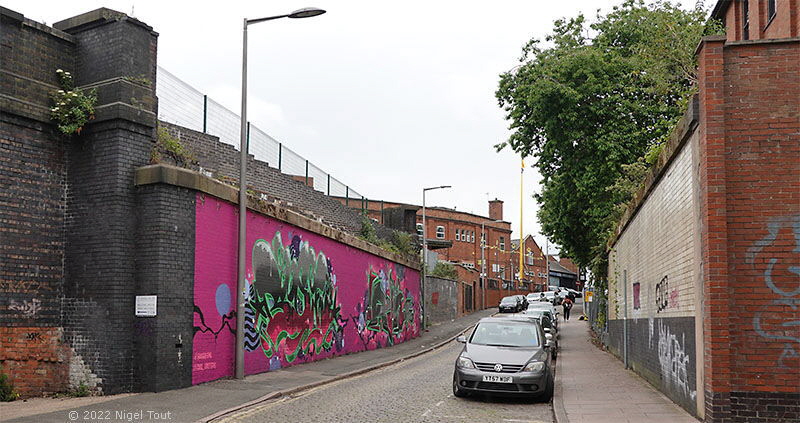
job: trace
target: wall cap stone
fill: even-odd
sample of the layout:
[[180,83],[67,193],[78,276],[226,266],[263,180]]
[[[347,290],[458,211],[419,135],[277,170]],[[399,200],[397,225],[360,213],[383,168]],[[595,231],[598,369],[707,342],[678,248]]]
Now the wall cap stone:
[[95,27],[118,21],[125,21],[137,26],[139,26],[149,31],[154,35],[158,35],[152,27],[137,19],[129,16],[124,13],[103,7],[54,23],[52,27],[70,34],[74,34]]
[[[248,209],[263,215],[268,216],[299,227],[314,233],[346,244],[350,246],[411,268],[419,270],[421,266],[419,262],[410,257],[390,252],[347,233],[273,203],[268,203],[248,194]],[[141,167],[136,170],[134,185],[138,186],[162,183],[196,190],[234,204],[238,204],[238,188],[229,185],[192,170],[164,164],[157,164]]]
[[647,199],[678,154],[697,129],[699,117],[699,97],[695,94],[690,101],[684,114],[673,130],[665,147],[658,157],[656,162],[648,171],[643,182],[628,205],[615,231],[615,235],[609,240],[606,246],[607,251],[611,250]]

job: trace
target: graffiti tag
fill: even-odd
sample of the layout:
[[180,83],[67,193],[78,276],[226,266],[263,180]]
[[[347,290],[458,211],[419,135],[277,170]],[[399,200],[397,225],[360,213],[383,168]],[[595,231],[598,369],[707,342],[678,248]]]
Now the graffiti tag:
[[[787,361],[800,358],[797,344],[800,344],[800,333],[796,330],[792,334],[791,329],[800,327],[800,322],[797,318],[800,307],[800,266],[796,265],[779,266],[787,271],[780,275],[776,274],[779,261],[778,257],[770,257],[763,273],[765,285],[777,296],[769,305],[762,306],[760,310],[755,314],[753,321],[754,330],[763,338],[771,340],[784,341],[784,348],[778,358],[777,364],[781,367],[793,367]],[[789,244],[778,241],[779,235],[789,228],[794,240],[794,256],[796,261],[800,250],[800,214],[787,218],[779,219],[768,224],[767,229],[768,233],[765,237],[758,241],[748,250],[745,262],[751,264],[755,263],[755,256],[763,251],[767,247],[778,247]],[[786,281],[796,284],[796,288],[792,285],[784,287]]]
[[669,304],[668,293],[669,285],[668,276],[665,275],[656,285],[655,289],[656,295],[656,304],[657,312],[660,312],[667,308]]
[[10,300],[8,308],[13,311],[15,311],[28,317],[32,317],[36,315],[41,309],[41,301],[35,298],[29,301],[23,301],[19,302],[14,300]]
[[675,335],[671,333],[668,326],[659,321],[658,355],[662,376],[666,378],[668,384],[672,386],[679,392],[694,400],[696,396],[696,390],[691,390],[687,369],[689,362],[689,357],[684,350],[685,338],[683,334],[680,341]]

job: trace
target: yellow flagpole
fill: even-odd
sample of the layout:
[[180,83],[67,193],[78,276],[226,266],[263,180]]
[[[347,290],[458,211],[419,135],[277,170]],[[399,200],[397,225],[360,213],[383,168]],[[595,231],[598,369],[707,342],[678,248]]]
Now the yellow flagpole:
[[519,256],[519,277],[520,285],[522,285],[524,272],[523,255],[524,248],[523,247],[524,243],[523,222],[523,174],[525,165],[524,162],[524,158],[521,158],[520,186],[520,233]]

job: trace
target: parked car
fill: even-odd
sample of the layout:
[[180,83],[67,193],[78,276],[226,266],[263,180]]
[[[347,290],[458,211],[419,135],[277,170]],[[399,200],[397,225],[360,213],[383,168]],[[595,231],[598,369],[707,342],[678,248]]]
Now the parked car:
[[543,401],[548,401],[553,397],[554,381],[554,366],[551,350],[553,343],[550,334],[546,334],[539,323],[521,317],[493,318],[482,318],[468,339],[463,336],[457,337],[458,341],[465,344],[455,363],[453,379],[453,394],[458,398],[474,393],[510,394],[531,396]]
[[514,313],[520,311],[522,304],[520,300],[515,296],[509,296],[502,298],[500,302],[498,307],[500,313]]
[[560,314],[559,308],[549,302],[535,302],[528,305],[528,310],[545,310],[551,312],[551,317],[557,328],[558,325],[558,317]]
[[515,318],[526,319],[538,323],[546,334],[552,334],[553,347],[551,349],[552,358],[556,360],[559,347],[558,340],[558,330],[553,321],[551,311],[542,309],[536,309],[534,310],[527,310],[521,314],[507,314],[500,316],[495,316],[499,318]]

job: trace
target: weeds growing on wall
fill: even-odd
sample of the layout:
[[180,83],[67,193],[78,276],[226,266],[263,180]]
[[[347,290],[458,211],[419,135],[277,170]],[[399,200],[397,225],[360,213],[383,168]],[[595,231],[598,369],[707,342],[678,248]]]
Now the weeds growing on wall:
[[364,213],[362,216],[362,225],[359,236],[362,239],[378,246],[385,250],[399,254],[415,256],[418,252],[418,248],[414,240],[413,235],[400,231],[393,231],[389,240],[383,239],[378,237],[375,228],[371,219]]
[[151,164],[160,163],[165,156],[170,159],[178,166],[186,168],[190,166],[198,163],[192,152],[183,145],[179,137],[175,136],[165,127],[159,125],[157,131],[157,137],[156,142],[151,151]]
[[0,367],[0,401],[4,402],[8,402],[16,400],[20,396],[14,389],[13,385],[6,374],[2,372],[2,370]]
[[97,99],[95,90],[86,91],[76,88],[71,73],[58,68],[56,71],[61,89],[50,94],[53,101],[54,105],[51,109],[51,119],[55,121],[60,132],[67,135],[75,133],[79,134],[87,122],[94,118],[95,109],[94,108]]
[[458,279],[457,271],[453,265],[449,263],[437,262],[433,270],[430,275],[449,279]]

